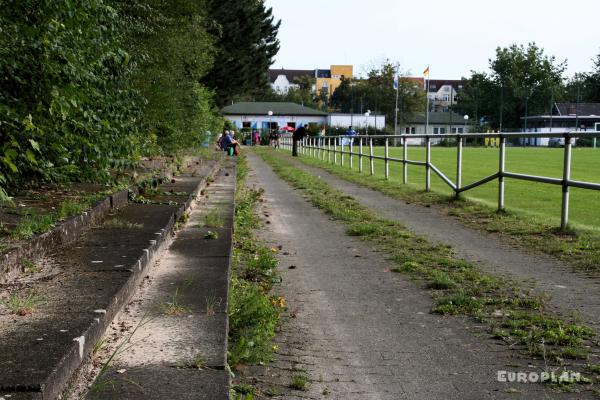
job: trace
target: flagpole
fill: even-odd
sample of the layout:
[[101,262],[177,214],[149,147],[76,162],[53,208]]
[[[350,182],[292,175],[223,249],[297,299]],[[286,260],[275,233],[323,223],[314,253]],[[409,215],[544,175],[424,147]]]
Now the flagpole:
[[430,70],[428,65],[427,69],[426,88],[426,125],[425,134],[428,134],[429,118],[429,95],[428,97],[429,91],[429,82]]
[[399,87],[399,81],[396,85],[396,89],[395,108],[395,125],[394,134],[397,135],[398,135],[398,107]]

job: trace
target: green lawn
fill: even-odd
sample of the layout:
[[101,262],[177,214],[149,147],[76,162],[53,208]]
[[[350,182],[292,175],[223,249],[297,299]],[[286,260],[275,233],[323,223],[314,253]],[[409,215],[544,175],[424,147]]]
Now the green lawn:
[[[507,179],[505,203],[508,209],[542,217],[554,224],[560,224],[561,194],[561,186]],[[533,148],[507,147],[506,171],[561,178],[562,172],[563,148]],[[600,191],[571,188],[571,195],[570,222],[583,228],[600,230]],[[492,148],[465,147],[463,153],[463,186],[497,172],[498,167],[498,149]],[[600,149],[580,148],[573,148],[572,179],[600,183]],[[456,177],[456,148],[432,147],[432,163],[454,182]],[[496,180],[464,193],[465,197],[497,207],[498,183]],[[410,185],[418,189],[425,189],[425,168],[420,166],[409,166],[408,180]],[[394,184],[402,183],[402,163],[390,162],[390,179]],[[452,193],[451,189],[432,171],[432,190],[444,193]],[[409,147],[408,160],[425,161],[425,147]],[[375,175],[384,175],[384,161],[375,160]],[[390,157],[402,158],[402,148],[390,148]],[[363,162],[364,173],[369,173],[368,157]],[[384,151],[383,147],[376,147],[375,154],[383,156]],[[358,171],[358,156],[354,160],[354,169]],[[345,167],[349,167],[348,156],[345,156]],[[369,148],[364,148],[363,152],[367,154]],[[357,145],[353,151],[358,152]]]

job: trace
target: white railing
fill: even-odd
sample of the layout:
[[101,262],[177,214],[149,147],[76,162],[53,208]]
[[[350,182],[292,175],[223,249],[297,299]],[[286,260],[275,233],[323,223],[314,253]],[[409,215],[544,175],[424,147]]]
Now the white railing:
[[[344,166],[345,154],[349,157],[349,168],[354,169],[354,158],[358,159],[358,171],[363,174],[363,160],[368,159],[370,175],[376,174],[374,160],[383,160],[385,167],[385,178],[389,180],[389,166],[391,162],[403,164],[403,184],[408,183],[408,166],[413,165],[425,167],[425,191],[431,191],[431,170],[455,192],[456,198],[462,193],[495,180],[498,180],[498,210],[505,210],[505,178],[509,178],[562,186],[561,229],[566,229],[569,221],[569,209],[570,187],[592,190],[600,190],[600,183],[571,180],[572,138],[600,138],[600,132],[563,131],[565,132],[543,133],[526,132],[522,133],[485,133],[418,135],[331,136],[321,137],[308,137],[298,142],[299,154],[338,164],[338,155],[340,160],[340,165]],[[506,140],[513,138],[564,138],[563,174],[561,179],[506,171],[505,165],[506,157]],[[463,185],[462,178],[462,161],[464,140],[468,138],[498,139],[499,143],[498,162],[498,171],[475,182]],[[433,164],[431,157],[431,140],[446,139],[456,140],[456,180],[452,180]],[[408,139],[424,139],[426,151],[426,161],[415,161],[408,158]],[[391,140],[402,145],[402,158],[395,158],[388,155]],[[374,140],[384,141],[384,156],[374,155],[373,146]],[[291,151],[293,146],[292,137],[286,135],[281,140],[283,149]],[[358,146],[358,152],[354,151]]]

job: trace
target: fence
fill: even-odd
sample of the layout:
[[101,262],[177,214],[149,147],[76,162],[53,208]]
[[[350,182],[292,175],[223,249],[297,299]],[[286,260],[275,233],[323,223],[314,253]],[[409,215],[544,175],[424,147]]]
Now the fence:
[[[571,187],[593,190],[600,190],[600,183],[571,180],[572,139],[577,138],[600,138],[600,132],[564,132],[551,133],[503,133],[485,134],[479,133],[422,135],[392,135],[308,137],[298,143],[300,154],[309,156],[338,165],[338,155],[340,160],[340,165],[344,167],[345,155],[349,156],[349,168],[354,169],[354,158],[358,159],[358,171],[363,174],[363,160],[369,160],[370,176],[375,174],[374,160],[383,160],[385,167],[385,178],[389,180],[389,166],[391,162],[403,163],[403,184],[408,183],[408,165],[421,166],[425,168],[425,191],[431,191],[431,170],[455,192],[455,196],[495,180],[498,180],[498,210],[505,210],[505,178],[509,178],[562,186],[561,229],[566,230],[569,220],[569,200]],[[523,174],[506,171],[506,140],[517,138],[559,138],[564,140],[563,172],[562,179],[542,176]],[[499,139],[498,154],[498,171],[478,181],[464,185],[462,181],[462,160],[464,140],[468,138]],[[447,139],[456,140],[456,182],[454,182],[432,163],[431,156],[432,140]],[[421,139],[425,141],[426,161],[415,161],[408,158],[408,139]],[[389,157],[389,148],[391,143],[402,143],[402,158]],[[375,155],[373,151],[374,140],[384,143],[384,156]],[[282,140],[282,148],[292,151],[292,138],[286,135]],[[358,147],[358,152],[353,151]],[[368,150],[365,154],[365,146]]]

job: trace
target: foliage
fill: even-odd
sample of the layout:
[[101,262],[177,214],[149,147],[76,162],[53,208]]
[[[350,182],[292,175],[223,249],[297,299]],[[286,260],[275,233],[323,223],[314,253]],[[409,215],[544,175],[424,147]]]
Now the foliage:
[[204,9],[206,4],[202,1],[192,2],[181,0],[139,0],[131,1],[119,0],[119,8],[124,19],[128,22],[124,29],[127,33],[126,46],[133,56],[137,67],[131,83],[144,99],[142,110],[143,116],[140,122],[150,141],[145,145],[152,146],[152,140],[156,140],[160,150],[171,153],[184,149],[196,147],[202,142],[206,131],[216,132],[222,130],[222,120],[216,117],[213,99],[214,93],[198,83],[212,67],[215,51],[213,38],[206,32],[208,23]]
[[573,78],[568,81],[566,87],[567,98],[576,99],[582,102],[600,102],[600,54],[596,56],[594,63],[594,70],[591,72],[584,72],[576,74]]
[[138,153],[136,146],[139,136],[136,120],[138,116],[136,95],[126,84],[133,70],[129,54],[122,49],[118,13],[104,0],[89,0],[74,2],[69,0],[55,1],[5,1],[0,9],[0,131],[0,196],[6,196],[5,188],[37,179],[60,181],[69,179],[88,180],[106,180],[119,159],[135,160]]
[[[354,79],[342,77],[340,86],[334,92],[331,97],[331,107],[335,110],[345,113],[363,113],[370,109],[373,112],[386,114],[386,120],[389,125],[393,125],[395,117],[395,111],[396,92],[393,86],[394,76],[399,70],[399,65],[386,60],[381,66],[372,68],[368,73],[366,79]],[[425,95],[422,89],[413,81],[401,76],[398,83],[398,123],[401,125],[417,113],[425,111]]]
[[524,116],[550,112],[552,99],[557,100],[563,97],[564,89],[563,74],[566,68],[566,61],[558,63],[555,57],[546,55],[543,50],[534,43],[530,43],[526,46],[514,44],[508,47],[496,48],[496,58],[489,61],[491,74],[482,73],[473,71],[464,88],[459,95],[457,108],[464,114],[473,115],[480,124],[488,124],[496,130],[502,122],[503,127],[518,128],[523,122],[519,119]]
[[323,105],[313,92],[313,87],[315,83],[315,79],[307,76],[303,76],[295,78],[294,83],[298,85],[298,87],[292,87],[285,93],[279,93],[269,87],[265,92],[265,93],[257,97],[257,101],[291,102],[315,109],[320,109]]
[[276,36],[281,22],[275,22],[271,8],[267,9],[262,0],[207,0],[208,17],[213,21],[209,31],[215,38],[215,43],[218,50],[215,56],[215,64],[203,81],[210,88],[219,93],[218,104],[223,105],[237,98],[264,93],[268,86],[267,71],[279,49],[279,42]]
[[261,191],[248,188],[244,184],[248,171],[244,158],[242,156],[238,162],[234,236],[234,275],[231,280],[228,305],[229,321],[229,344],[228,359],[231,364],[263,362],[269,360],[273,349],[271,341],[275,334],[275,330],[279,323],[281,310],[286,305],[283,298],[270,298],[269,292],[273,284],[278,281],[276,270],[278,262],[274,254],[256,239],[253,231],[259,226],[259,220],[254,209],[261,196]]

